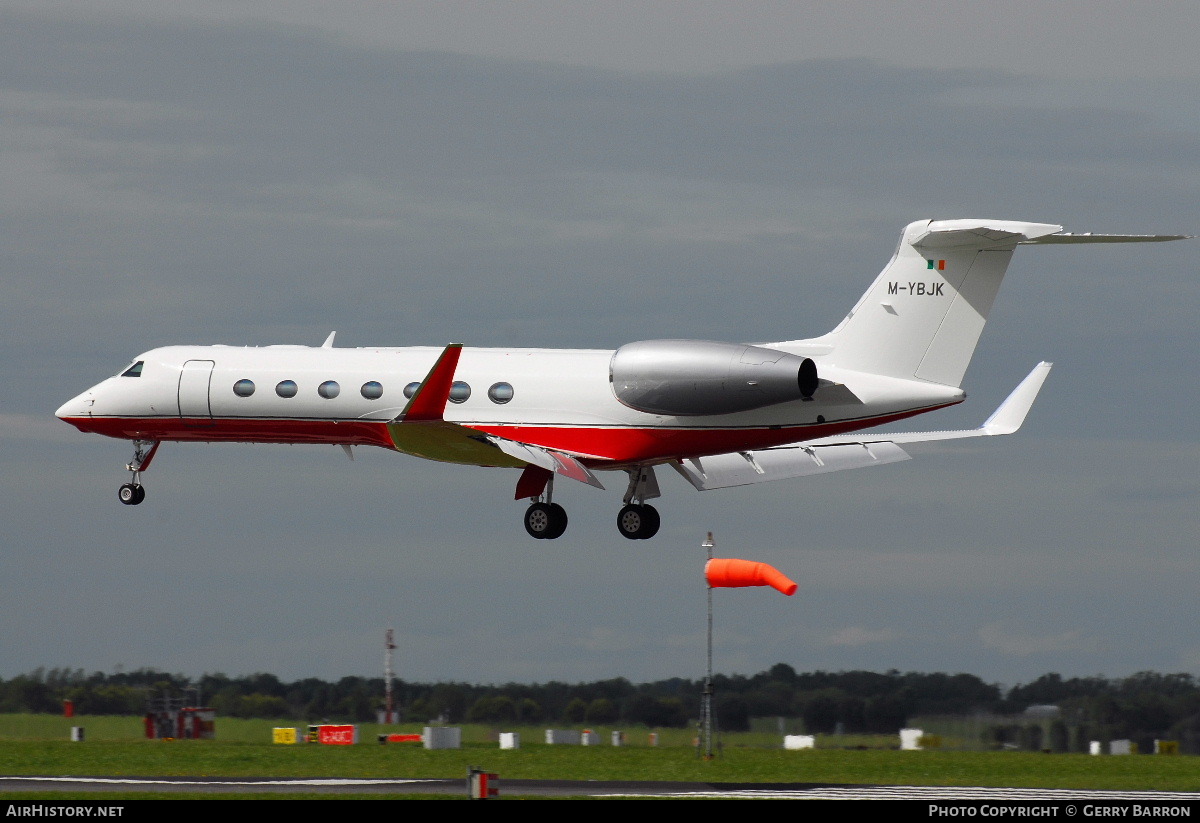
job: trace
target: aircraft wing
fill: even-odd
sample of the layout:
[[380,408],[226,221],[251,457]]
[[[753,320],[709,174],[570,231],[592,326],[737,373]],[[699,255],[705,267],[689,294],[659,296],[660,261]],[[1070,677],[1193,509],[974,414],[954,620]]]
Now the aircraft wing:
[[398,450],[428,459],[451,462],[510,467],[534,466],[603,489],[602,485],[590,469],[571,455],[490,435],[482,435],[467,427],[444,420],[444,414],[463,345],[455,343],[446,346],[401,413],[387,425],[394,445]]
[[865,432],[824,438],[790,446],[715,455],[673,462],[672,466],[699,490],[710,490],[904,461],[911,458],[898,444],[1011,434],[1021,427],[1053,364],[1043,362],[1038,364],[979,428],[955,431],[869,434]]
[[463,348],[462,344],[452,343],[445,348],[425,378],[419,385],[403,410],[392,423],[409,422],[442,422],[454,375]]

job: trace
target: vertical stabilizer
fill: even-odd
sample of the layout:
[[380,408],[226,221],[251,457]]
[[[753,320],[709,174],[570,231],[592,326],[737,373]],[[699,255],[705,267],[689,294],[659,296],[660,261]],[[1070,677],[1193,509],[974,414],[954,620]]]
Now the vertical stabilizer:
[[1016,245],[1063,231],[1058,225],[987,220],[924,220],[907,225],[893,258],[844,321],[820,342],[833,346],[827,362],[838,367],[907,379],[919,379],[955,387],[961,384]]

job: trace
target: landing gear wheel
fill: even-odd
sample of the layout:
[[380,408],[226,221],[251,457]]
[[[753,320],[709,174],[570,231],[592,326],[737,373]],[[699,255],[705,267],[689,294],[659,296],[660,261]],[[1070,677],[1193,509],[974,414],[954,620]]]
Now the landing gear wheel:
[[656,535],[660,527],[661,521],[659,514],[655,508],[648,504],[643,504],[643,509],[644,525],[641,539],[649,539]]
[[145,497],[145,489],[139,484],[134,484],[130,483],[121,485],[118,494],[119,498],[122,503],[128,505],[136,505],[141,503]]
[[545,535],[545,539],[555,539],[561,536],[565,533],[568,523],[568,519],[565,509],[560,505],[556,503],[550,503],[552,528],[550,532]]
[[620,534],[630,540],[642,540],[652,538],[660,528],[660,518],[656,509],[652,506],[644,504],[640,505],[630,504],[622,508],[618,514],[617,523]]
[[148,468],[160,444],[160,441],[151,441],[133,440],[134,452],[133,459],[125,467],[130,474],[131,482],[124,484],[119,488],[118,497],[122,504],[129,505],[137,505],[143,502],[145,498],[145,491],[140,482],[141,472]]
[[525,513],[524,523],[527,533],[536,539],[555,539],[559,537],[565,532],[567,525],[567,515],[562,506],[555,504],[538,502],[531,505]]

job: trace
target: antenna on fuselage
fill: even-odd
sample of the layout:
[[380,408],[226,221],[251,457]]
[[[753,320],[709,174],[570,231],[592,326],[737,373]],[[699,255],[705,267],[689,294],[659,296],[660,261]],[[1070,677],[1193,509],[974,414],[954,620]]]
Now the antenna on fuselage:
[[321,348],[333,348],[334,340],[336,335],[336,331],[331,331],[331,332],[322,345]]

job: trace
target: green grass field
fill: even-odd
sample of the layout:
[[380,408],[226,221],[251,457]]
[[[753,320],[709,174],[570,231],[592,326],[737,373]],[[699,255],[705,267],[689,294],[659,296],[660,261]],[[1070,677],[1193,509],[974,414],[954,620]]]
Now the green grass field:
[[[1200,758],[1185,756],[1105,756],[1011,752],[896,751],[888,748],[891,738],[819,738],[816,750],[784,751],[778,736],[763,734],[724,734],[721,755],[710,762],[697,757],[690,730],[660,731],[658,747],[648,746],[648,730],[626,730],[626,746],[609,746],[609,729],[598,729],[603,746],[551,746],[543,744],[543,727],[504,729],[521,732],[521,749],[501,751],[495,741],[496,729],[464,725],[462,749],[430,751],[413,744],[377,744],[378,726],[361,724],[359,746],[277,745],[270,743],[273,726],[303,724],[218,718],[216,741],[151,741],[143,739],[138,717],[77,717],[71,720],[48,715],[0,715],[0,774],[21,775],[415,778],[420,777],[464,777],[469,766],[479,766],[509,779],[634,780],[1033,787],[1099,789],[1200,791]],[[69,729],[73,724],[86,728],[85,742],[70,742]],[[849,750],[835,745],[877,746]]]

